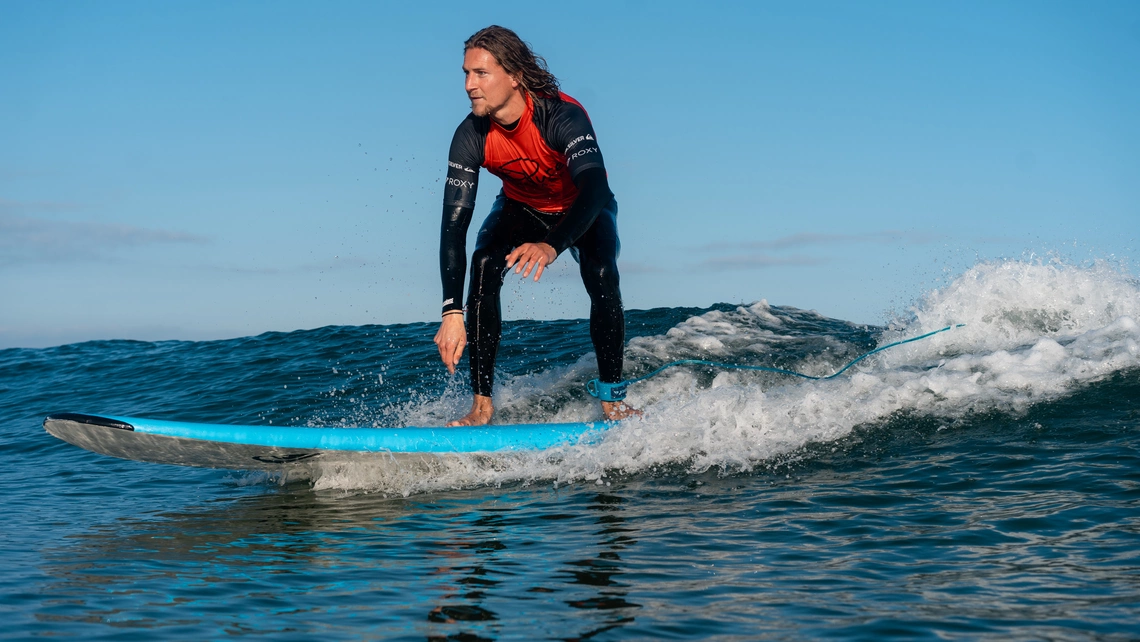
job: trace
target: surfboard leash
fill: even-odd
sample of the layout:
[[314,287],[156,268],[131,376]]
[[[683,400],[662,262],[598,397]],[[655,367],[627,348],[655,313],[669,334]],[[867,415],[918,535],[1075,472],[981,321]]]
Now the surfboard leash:
[[612,402],[624,400],[629,385],[649,379],[672,367],[683,365],[701,365],[719,368],[770,372],[819,381],[836,378],[856,364],[866,358],[890,348],[924,339],[940,333],[965,326],[965,324],[953,324],[943,328],[914,337],[898,341],[882,346],[863,354],[845,365],[833,374],[824,376],[814,376],[780,368],[723,363],[696,359],[679,360],[666,364],[643,376],[616,383],[605,383],[596,378],[589,381],[585,384],[587,392],[592,396],[603,401]]

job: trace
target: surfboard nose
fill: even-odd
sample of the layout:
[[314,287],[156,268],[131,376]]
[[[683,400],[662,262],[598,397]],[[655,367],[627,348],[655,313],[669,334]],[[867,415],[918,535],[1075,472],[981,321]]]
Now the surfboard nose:
[[89,425],[121,429],[131,431],[135,430],[134,426],[126,422],[120,420],[94,415],[75,413],[55,413],[47,416],[44,420],[43,426],[48,432],[54,435],[52,427],[62,422],[72,422]]

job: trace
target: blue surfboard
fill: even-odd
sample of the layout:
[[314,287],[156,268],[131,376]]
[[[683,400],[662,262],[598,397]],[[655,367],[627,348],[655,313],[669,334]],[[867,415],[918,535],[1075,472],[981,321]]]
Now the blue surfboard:
[[537,451],[595,440],[612,424],[604,422],[496,425],[471,427],[450,427],[352,428],[218,425],[117,416],[62,413],[48,416],[42,425],[47,432],[69,443],[97,453],[138,461],[203,467],[254,470],[273,470],[319,464],[363,461],[404,463],[474,453],[507,453],[521,451]]

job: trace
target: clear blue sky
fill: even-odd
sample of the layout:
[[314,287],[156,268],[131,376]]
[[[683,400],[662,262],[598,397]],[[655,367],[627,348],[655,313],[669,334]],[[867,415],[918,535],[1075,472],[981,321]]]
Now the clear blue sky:
[[[737,3],[589,2],[405,3],[353,2],[40,2],[0,1],[0,347],[41,346],[97,338],[212,339],[327,325],[435,321],[440,299],[437,261],[440,191],[449,139],[468,109],[461,70],[463,39],[493,22],[518,30],[592,116],[620,205],[623,291],[628,308],[769,300],[859,322],[879,322],[979,259],[1058,253],[1074,261],[1103,258],[1135,263],[1140,232],[1140,2],[745,2]],[[539,286],[510,280],[505,300],[508,318],[585,317],[588,303],[568,255]],[[496,179],[485,172],[473,232],[498,188]]]

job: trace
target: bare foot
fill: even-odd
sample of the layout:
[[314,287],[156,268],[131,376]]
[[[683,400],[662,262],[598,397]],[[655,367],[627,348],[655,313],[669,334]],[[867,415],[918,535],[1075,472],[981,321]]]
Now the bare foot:
[[603,412],[607,421],[617,421],[634,416],[642,416],[643,412],[628,405],[623,401],[612,402],[600,401]]
[[445,427],[469,426],[486,425],[490,423],[494,410],[491,397],[479,395],[475,395],[473,399],[472,409],[467,415],[457,420],[447,423]]

